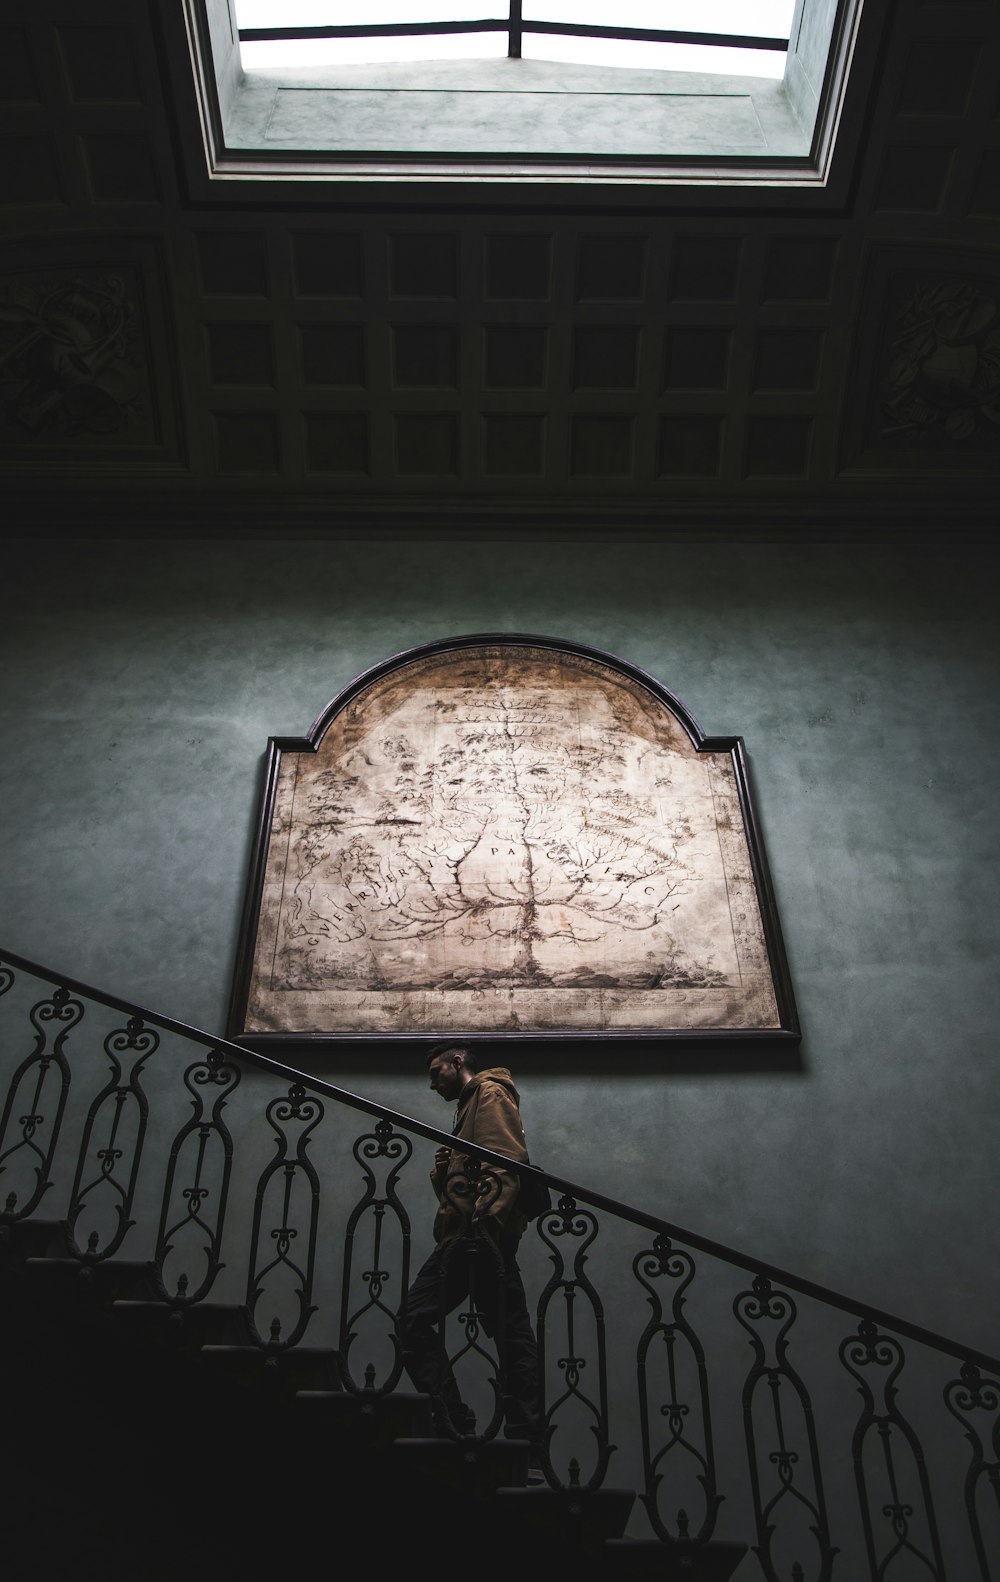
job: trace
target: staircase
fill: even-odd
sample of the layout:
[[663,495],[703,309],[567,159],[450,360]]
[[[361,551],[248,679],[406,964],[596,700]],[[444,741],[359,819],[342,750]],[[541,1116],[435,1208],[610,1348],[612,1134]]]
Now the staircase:
[[[0,960],[0,1058],[9,1087],[0,1125],[0,1260],[8,1574],[15,1578],[219,1582],[368,1568],[468,1569],[476,1578],[550,1577],[557,1566],[583,1577],[752,1582],[907,1581],[1000,1582],[1000,1362],[545,1173],[554,1203],[524,1238],[525,1286],[535,1291],[547,1433],[544,1484],[529,1483],[527,1446],[504,1438],[496,1404],[499,1360],[484,1343],[473,1303],[444,1327],[460,1383],[480,1416],[475,1438],[434,1437],[429,1398],[408,1390],[397,1358],[393,1314],[410,1275],[411,1245],[427,1217],[424,1141],[447,1143],[449,1134],[6,953]],[[499,1157],[472,1148],[485,1175]]]
[[636,1496],[634,1490],[528,1487],[528,1446],[505,1439],[456,1441],[432,1436],[429,1397],[402,1390],[353,1394],[342,1387],[336,1351],[301,1346],[270,1354],[249,1342],[241,1308],[205,1302],[184,1311],[151,1294],[149,1268],[119,1259],[85,1266],[66,1254],[66,1222],[8,1222],[2,1243],[4,1391],[7,1450],[4,1484],[13,1544],[4,1545],[11,1577],[140,1578],[145,1582],[272,1577],[307,1563],[335,1570],[349,1553],[361,1566],[454,1567],[465,1555],[475,1577],[541,1576],[558,1564],[583,1577],[729,1578],[747,1546],[727,1543],[665,1559],[662,1544],[622,1539]]

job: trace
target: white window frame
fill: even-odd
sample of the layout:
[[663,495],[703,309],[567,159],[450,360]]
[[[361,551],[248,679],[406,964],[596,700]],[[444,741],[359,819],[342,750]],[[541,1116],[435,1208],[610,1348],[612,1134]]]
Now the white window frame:
[[[341,153],[319,147],[297,149],[230,146],[226,134],[245,83],[233,0],[182,0],[209,178],[214,182],[334,182],[342,184],[432,184],[443,189],[471,184],[528,189],[539,184],[641,191],[678,187],[826,187],[830,174],[864,0],[796,0],[783,87],[803,128],[803,153],[793,155],[670,154],[643,158],[623,153],[581,157],[484,155],[476,153],[450,155]],[[717,77],[718,92],[732,92],[732,78]],[[330,85],[336,87],[336,68],[330,67]]]

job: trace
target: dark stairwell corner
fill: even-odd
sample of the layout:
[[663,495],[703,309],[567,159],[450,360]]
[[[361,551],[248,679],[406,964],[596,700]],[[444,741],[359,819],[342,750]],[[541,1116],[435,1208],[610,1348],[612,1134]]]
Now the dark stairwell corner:
[[5,1227],[2,1259],[7,1465],[4,1479],[10,1514],[7,1574],[42,1579],[128,1577],[148,1582],[303,1575],[345,1566],[412,1569],[467,1562],[478,1577],[540,1576],[556,1564],[569,1565],[576,1576],[728,1577],[746,1546],[723,1543],[695,1569],[674,1570],[656,1545],[653,1554],[616,1554],[605,1540],[621,1537],[635,1497],[632,1490],[607,1489],[581,1498],[568,1491],[527,1491],[527,1449],[504,1441],[461,1444],[432,1439],[429,1399],[405,1392],[367,1399],[343,1392],[335,1353],[301,1346],[291,1353],[266,1355],[250,1343],[238,1308],[206,1303],[184,1314],[148,1298],[148,1269],[120,1261],[83,1267],[64,1255],[63,1227],[39,1222]]
[[635,1500],[634,1491],[610,1488],[591,1495],[527,1488],[527,1447],[503,1440],[461,1443],[433,1439],[429,1398],[404,1391],[367,1398],[343,1392],[335,1352],[303,1346],[270,1356],[250,1343],[240,1309],[209,1303],[183,1313],[148,1297],[149,1270],[121,1260],[87,1266],[65,1256],[64,1228],[47,1221],[4,1226],[1,1264],[8,1573],[16,1578],[128,1578],[143,1582],[193,1582],[383,1570],[467,1566],[477,1578],[542,1577],[561,1564],[580,1577],[728,1578],[747,1546],[725,1543],[675,1569],[658,1544],[641,1553],[615,1549]]

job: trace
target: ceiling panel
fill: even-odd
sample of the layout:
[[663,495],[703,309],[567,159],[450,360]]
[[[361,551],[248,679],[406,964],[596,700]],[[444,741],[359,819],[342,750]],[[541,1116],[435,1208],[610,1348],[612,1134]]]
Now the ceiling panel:
[[[309,201],[277,200],[255,181],[239,204],[189,199],[179,141],[189,136],[156,1],[97,0],[82,13],[64,0],[17,1],[0,33],[0,194],[6,238],[0,260],[0,465],[10,496],[84,486],[263,500],[562,502],[847,498],[858,486],[913,494],[944,482],[972,491],[997,469],[1000,405],[993,397],[1000,307],[1000,17],[994,5],[898,7],[846,204],[833,212],[760,198],[734,207],[690,202],[682,189],[655,210],[609,213],[589,207],[584,189],[573,210],[492,213],[489,202],[427,212],[397,201],[361,208],[318,189]],[[933,305],[930,341],[913,332],[914,303]]]

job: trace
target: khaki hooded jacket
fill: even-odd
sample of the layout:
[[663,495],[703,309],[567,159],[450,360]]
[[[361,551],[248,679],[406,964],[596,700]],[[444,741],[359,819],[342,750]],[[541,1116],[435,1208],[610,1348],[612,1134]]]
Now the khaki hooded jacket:
[[[519,1095],[508,1068],[494,1067],[473,1074],[459,1096],[453,1135],[458,1140],[467,1140],[521,1162],[529,1161],[519,1109]],[[463,1182],[467,1156],[454,1147],[447,1167],[433,1169],[430,1177],[439,1203],[434,1225],[434,1241],[439,1244],[464,1230],[469,1219],[478,1217],[473,1202],[456,1189]],[[487,1191],[484,1213],[491,1219],[495,1218],[505,1231],[519,1238],[527,1223],[515,1206],[519,1185],[518,1174],[484,1164],[488,1187],[492,1187],[491,1176],[495,1175],[499,1183],[499,1192],[495,1198]],[[445,1189],[448,1177],[458,1178],[450,1193]]]

